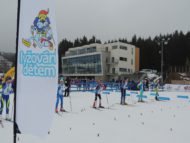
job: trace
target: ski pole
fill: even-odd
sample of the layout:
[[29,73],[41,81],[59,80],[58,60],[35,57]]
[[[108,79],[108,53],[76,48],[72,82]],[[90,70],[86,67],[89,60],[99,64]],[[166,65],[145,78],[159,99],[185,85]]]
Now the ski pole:
[[107,95],[111,93],[108,92],[103,92],[104,95],[106,95],[107,102],[108,108],[109,110],[109,103],[108,96]]
[[2,120],[0,120],[1,127],[4,128],[4,126],[2,122]]
[[71,99],[71,95],[69,96],[70,102],[70,109],[72,113],[72,104]]
[[106,96],[108,108],[109,110],[109,103],[108,96],[107,95],[109,94],[106,94]]
[[14,111],[14,103],[15,97],[13,93],[12,107],[11,116],[11,121],[13,119]]

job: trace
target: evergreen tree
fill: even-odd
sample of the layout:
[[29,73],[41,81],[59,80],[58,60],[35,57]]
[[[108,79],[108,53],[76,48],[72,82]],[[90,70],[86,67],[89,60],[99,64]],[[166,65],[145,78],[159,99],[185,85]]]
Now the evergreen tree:
[[74,47],[76,47],[80,46],[80,42],[78,38],[75,40],[74,41]]
[[136,45],[137,40],[137,36],[135,34],[132,38],[131,44]]
[[96,42],[96,37],[94,36],[93,35],[91,39],[89,39],[89,44],[97,43]]
[[86,36],[83,36],[82,40],[81,38],[80,40],[81,46],[86,45],[88,44],[88,40]]
[[186,59],[186,64],[185,65],[189,67],[190,67],[190,61],[188,57]]
[[73,43],[67,40],[68,39],[64,39],[59,43],[58,48],[58,59],[59,65],[58,63],[59,67],[59,73],[63,72],[62,71],[62,64],[61,59],[65,54],[65,53],[69,48],[73,47]]

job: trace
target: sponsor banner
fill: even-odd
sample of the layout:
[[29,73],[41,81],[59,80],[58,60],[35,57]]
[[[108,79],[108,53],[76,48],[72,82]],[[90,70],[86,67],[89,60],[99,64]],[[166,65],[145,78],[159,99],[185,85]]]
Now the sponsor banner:
[[22,133],[27,133],[37,135],[43,135],[48,134],[51,124],[53,116],[54,110],[54,104],[56,95],[58,74],[58,49],[57,36],[55,18],[55,7],[54,5],[55,1],[49,0],[21,0],[20,10],[19,35],[17,61],[17,88],[16,121],[21,132]]
[[190,92],[190,85],[181,85],[169,84],[165,84],[164,89],[168,91],[176,91],[187,92],[185,91]]

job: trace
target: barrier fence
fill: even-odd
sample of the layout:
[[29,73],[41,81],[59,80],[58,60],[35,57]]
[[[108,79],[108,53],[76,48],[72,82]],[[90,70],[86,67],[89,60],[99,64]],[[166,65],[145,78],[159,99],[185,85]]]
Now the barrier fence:
[[[170,84],[166,84],[164,85],[159,85],[159,91],[166,91],[183,92],[190,92],[190,85],[186,85]],[[70,91],[72,92],[79,91],[87,92],[85,91],[91,91],[95,90],[95,89],[97,85],[97,83],[72,83],[70,87]],[[120,90],[121,84],[119,83],[115,83],[105,82],[104,85],[106,86],[106,90],[111,91],[120,92]],[[137,83],[133,84],[135,83],[129,83],[128,89],[127,90],[137,91],[139,90],[137,86]],[[154,91],[155,89],[155,88],[154,84],[149,84],[148,88],[145,84],[144,89],[144,91]]]

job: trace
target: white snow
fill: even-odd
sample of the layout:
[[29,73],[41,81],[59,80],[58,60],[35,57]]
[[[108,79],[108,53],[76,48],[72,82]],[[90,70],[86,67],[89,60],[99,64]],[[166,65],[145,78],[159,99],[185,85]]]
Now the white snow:
[[[181,99],[177,98],[177,95],[186,95],[190,97],[190,93],[186,92],[163,92],[159,92],[160,96],[170,97],[172,99],[169,101],[154,101],[154,97],[150,95],[149,91],[144,94],[148,96],[145,103],[138,103],[136,98],[133,94],[133,97],[127,97],[128,106],[123,106],[119,105],[120,99],[120,92],[111,92],[108,98],[110,109],[102,109],[103,111],[96,110],[91,108],[94,98],[94,94],[87,92],[71,92],[71,98],[66,97],[64,100],[64,106],[66,110],[70,111],[70,99],[72,104],[72,112],[68,113],[63,113],[62,116],[55,114],[54,121],[50,130],[50,134],[44,137],[38,137],[30,135],[18,135],[17,143],[115,143],[119,142],[138,143],[189,143],[190,141],[189,137],[190,129],[189,120],[190,122],[190,104],[189,99]],[[4,128],[0,128],[0,143],[13,143],[13,138],[12,123],[8,122],[4,122]],[[108,107],[106,95],[102,95],[103,105],[106,107]]]

